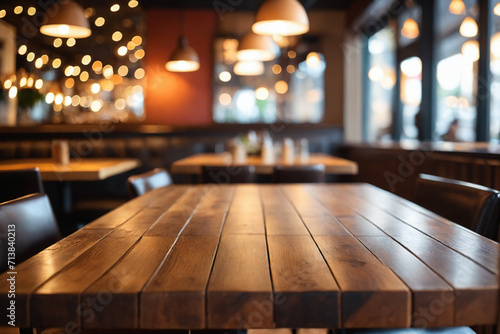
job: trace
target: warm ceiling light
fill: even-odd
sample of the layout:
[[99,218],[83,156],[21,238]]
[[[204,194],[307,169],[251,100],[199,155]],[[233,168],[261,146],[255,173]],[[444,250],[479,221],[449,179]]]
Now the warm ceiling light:
[[256,21],[252,27],[253,32],[263,35],[275,35],[288,36],[301,35],[307,33],[309,30],[309,22],[307,14],[303,6],[296,0],[266,0],[259,9],[256,16]]
[[88,20],[85,16],[83,8],[72,0],[59,3],[57,3],[50,9],[46,12],[55,12],[55,15],[45,15],[44,23],[40,28],[40,32],[48,36],[70,38],[70,37],[77,38],[85,38],[91,36],[91,31]]
[[264,66],[262,62],[258,61],[238,61],[240,62],[236,63],[233,69],[234,73],[241,76],[253,76],[262,75],[264,72]]
[[479,60],[480,56],[479,45],[478,41],[472,40],[471,40],[464,43],[461,48],[461,52],[464,57],[469,60],[473,62]]
[[410,18],[409,18],[405,20],[405,21],[402,28],[401,33],[402,36],[408,39],[414,39],[418,37],[419,35],[419,28],[417,23],[414,19]]
[[243,61],[249,60],[252,61],[267,61],[271,60],[275,58],[275,52],[276,46],[273,40],[270,36],[258,35],[252,32],[248,32],[250,33],[245,34],[241,40],[238,47],[237,58],[238,60]]
[[460,15],[465,14],[466,8],[464,3],[463,0],[452,0],[450,3],[449,7],[449,11],[451,14]]
[[459,30],[461,35],[465,37],[474,37],[477,35],[478,31],[478,27],[476,22],[472,17],[468,16],[463,21],[461,25]]
[[200,67],[200,63],[199,58],[195,50],[188,45],[187,38],[182,35],[179,39],[178,47],[174,50],[165,66],[168,71],[177,72],[190,72],[198,70]]

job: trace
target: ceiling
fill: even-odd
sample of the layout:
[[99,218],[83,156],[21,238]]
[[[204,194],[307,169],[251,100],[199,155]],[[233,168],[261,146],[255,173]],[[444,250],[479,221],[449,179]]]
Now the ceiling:
[[[225,8],[231,7],[234,11],[256,11],[265,0],[186,0],[165,0],[161,1],[157,0],[143,0],[139,2],[145,8],[182,8],[191,9],[195,8],[204,9],[214,9],[217,5],[222,6]],[[306,10],[317,9],[326,9],[345,10],[356,0],[299,0],[306,9]]]

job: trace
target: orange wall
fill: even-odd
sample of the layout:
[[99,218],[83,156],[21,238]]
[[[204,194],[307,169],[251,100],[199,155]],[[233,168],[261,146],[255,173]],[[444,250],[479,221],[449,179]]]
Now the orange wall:
[[168,72],[164,66],[171,52],[176,48],[181,31],[179,10],[154,9],[147,10],[146,55],[144,62],[146,71],[145,84],[145,123],[177,125],[207,124],[212,122],[212,100],[213,42],[216,31],[217,21],[217,13],[212,10],[188,10],[184,12],[185,18],[185,34],[188,39],[190,46],[194,48],[199,55],[201,66],[197,72],[179,73]]

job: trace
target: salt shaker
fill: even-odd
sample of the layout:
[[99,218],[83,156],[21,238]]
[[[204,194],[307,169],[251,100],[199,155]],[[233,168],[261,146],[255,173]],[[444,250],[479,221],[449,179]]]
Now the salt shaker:
[[301,138],[303,139],[300,139],[298,148],[299,160],[302,163],[308,163],[309,159],[309,149],[308,140],[305,138]]

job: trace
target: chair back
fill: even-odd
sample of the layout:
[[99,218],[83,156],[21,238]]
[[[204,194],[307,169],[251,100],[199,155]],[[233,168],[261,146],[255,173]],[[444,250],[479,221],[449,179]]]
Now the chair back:
[[141,174],[129,177],[127,180],[127,185],[131,199],[142,195],[154,189],[170,185],[173,183],[170,175],[165,168],[156,168],[151,171]]
[[500,192],[486,187],[471,183],[424,174],[421,174],[417,180],[414,202],[423,207],[439,215],[489,238],[498,240],[498,233],[500,206]]
[[274,166],[273,179],[275,183],[316,183],[325,182],[325,169],[324,165],[320,164],[314,165],[298,165],[286,166],[284,165]]
[[9,242],[15,241],[15,265],[31,257],[56,242],[62,238],[49,200],[46,194],[31,194],[20,198],[5,202],[0,204],[0,272],[7,270],[7,264]]
[[229,184],[246,183],[250,183],[255,182],[255,166],[202,166],[201,183]]
[[0,203],[12,200],[29,194],[38,193],[45,193],[39,169],[37,168],[32,168],[30,169],[24,169],[0,171]]

